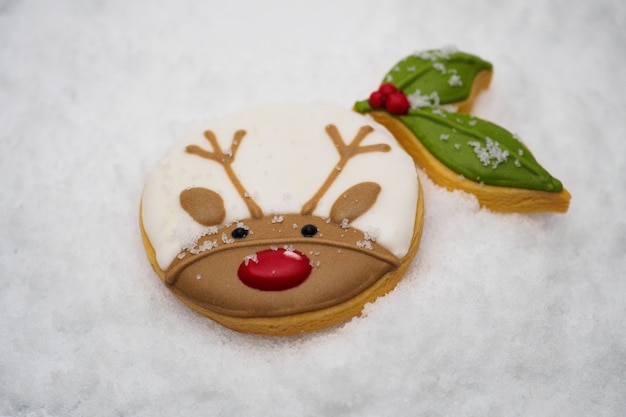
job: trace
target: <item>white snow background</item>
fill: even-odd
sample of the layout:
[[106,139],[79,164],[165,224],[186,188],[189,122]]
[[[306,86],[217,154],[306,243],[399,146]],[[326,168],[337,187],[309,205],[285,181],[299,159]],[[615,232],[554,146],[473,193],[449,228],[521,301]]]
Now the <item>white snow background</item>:
[[[626,416],[626,3],[620,0],[436,1],[244,1],[0,0],[0,416]],[[493,83],[476,105],[473,113],[519,134],[542,164],[574,195],[568,214],[496,214],[479,208],[471,197],[438,189],[422,174],[426,206],[425,228],[420,250],[404,280],[393,292],[366,307],[364,315],[334,328],[298,337],[276,338],[237,334],[191,312],[171,295],[147,263],[138,228],[138,203],[147,172],[175,141],[208,121],[257,104],[296,101],[322,101],[347,106],[370,95],[391,65],[414,51],[449,45],[479,55],[495,64]]]

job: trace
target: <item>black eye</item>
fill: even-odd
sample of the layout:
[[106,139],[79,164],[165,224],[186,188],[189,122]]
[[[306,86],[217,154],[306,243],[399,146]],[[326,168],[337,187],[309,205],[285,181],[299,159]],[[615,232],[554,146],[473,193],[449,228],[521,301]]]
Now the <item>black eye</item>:
[[303,226],[301,230],[301,234],[305,237],[313,237],[318,231],[317,227],[311,224],[306,224],[308,225]]
[[237,227],[231,232],[231,236],[236,239],[241,239],[245,238],[248,234],[248,229],[241,227]]

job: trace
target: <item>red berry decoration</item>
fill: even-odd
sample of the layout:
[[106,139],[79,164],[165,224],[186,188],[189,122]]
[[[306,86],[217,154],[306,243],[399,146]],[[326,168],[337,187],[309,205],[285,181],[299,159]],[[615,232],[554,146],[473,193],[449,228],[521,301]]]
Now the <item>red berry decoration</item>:
[[385,103],[385,107],[388,112],[395,114],[402,115],[407,113],[410,107],[410,104],[405,94],[399,91],[398,91],[391,94],[386,98]]
[[373,108],[380,108],[384,107],[388,112],[395,114],[402,115],[407,113],[410,107],[410,104],[405,94],[390,83],[383,83],[378,90],[373,92],[370,96],[368,100],[369,105]]
[[380,85],[379,90],[378,90],[384,97],[385,98],[390,95],[398,91],[396,87],[393,84],[389,83],[382,83],[384,84]]
[[384,102],[384,98],[383,94],[378,91],[374,91],[370,96],[368,101],[371,107],[375,108],[379,108],[383,107]]

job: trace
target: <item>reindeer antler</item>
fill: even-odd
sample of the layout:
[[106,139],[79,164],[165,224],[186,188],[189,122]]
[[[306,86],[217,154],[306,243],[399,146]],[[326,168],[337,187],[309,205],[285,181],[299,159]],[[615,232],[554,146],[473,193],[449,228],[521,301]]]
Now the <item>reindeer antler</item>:
[[334,124],[328,124],[325,129],[338,151],[340,156],[340,160],[328,176],[325,181],[312,198],[302,206],[301,214],[306,215],[311,214],[315,209],[321,198],[327,191],[351,158],[361,153],[378,152],[387,152],[391,149],[389,145],[385,144],[378,144],[363,146],[358,146],[365,138],[369,134],[375,130],[371,126],[365,125],[361,127],[353,139],[347,146],[342,138],[340,133]]
[[213,152],[203,149],[196,145],[190,145],[186,147],[186,152],[192,154],[215,161],[222,165],[227,175],[242,198],[249,210],[253,218],[263,218],[263,211],[250,196],[238,178],[232,167],[236,153],[241,142],[246,133],[246,130],[238,130],[234,133],[230,148],[225,153],[221,148],[213,131],[208,130],[203,133],[213,148]]

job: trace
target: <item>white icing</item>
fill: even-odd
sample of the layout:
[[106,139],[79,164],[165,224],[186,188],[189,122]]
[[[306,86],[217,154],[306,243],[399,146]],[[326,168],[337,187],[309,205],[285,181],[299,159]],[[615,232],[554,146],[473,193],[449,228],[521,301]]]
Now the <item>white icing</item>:
[[[265,214],[280,214],[300,213],[303,204],[311,198],[338,163],[339,155],[325,129],[328,124],[336,125],[345,143],[349,143],[364,124],[375,128],[362,142],[362,146],[384,143],[391,147],[391,151],[360,154],[350,159],[328,191],[321,199],[313,214],[327,218],[334,202],[349,188],[360,182],[370,181],[378,183],[382,189],[375,204],[364,214],[351,222],[349,226],[364,230],[377,230],[376,241],[400,258],[406,255],[412,238],[419,187],[415,166],[411,158],[404,152],[390,133],[371,119],[345,109],[326,105],[297,104],[267,106],[246,111],[212,123],[205,128],[214,132],[223,151],[229,150],[235,130],[243,129],[247,132],[236,152],[233,168],[240,181]],[[213,152],[202,131],[179,142],[157,166],[147,181],[142,198],[142,215],[145,231],[155,250],[158,264],[164,271],[185,246],[207,232],[207,228],[195,222],[181,207],[179,197],[181,191],[193,187],[204,187],[215,191],[223,198],[226,211],[225,225],[251,217],[248,208],[228,178],[222,166],[214,161],[184,152],[188,145],[194,144]]]

